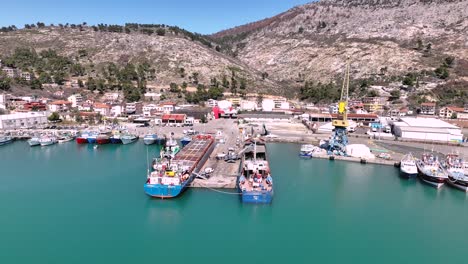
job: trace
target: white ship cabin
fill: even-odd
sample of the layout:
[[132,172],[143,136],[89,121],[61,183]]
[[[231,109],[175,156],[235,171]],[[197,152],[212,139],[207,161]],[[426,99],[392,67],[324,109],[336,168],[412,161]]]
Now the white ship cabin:
[[148,184],[175,185],[180,185],[184,182],[189,179],[190,175],[188,171],[189,168],[186,166],[180,166],[176,163],[156,162],[153,166],[154,171],[149,174],[148,180]]

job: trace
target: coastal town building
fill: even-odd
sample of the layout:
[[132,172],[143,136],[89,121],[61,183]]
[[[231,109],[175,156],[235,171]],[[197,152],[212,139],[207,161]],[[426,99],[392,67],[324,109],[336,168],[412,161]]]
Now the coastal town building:
[[158,110],[162,110],[162,107],[159,106],[154,104],[150,104],[143,106],[142,111],[143,109],[143,116],[148,117],[153,116]]
[[24,113],[17,113],[2,115],[0,115],[0,129],[7,130],[11,129],[28,128],[36,127],[42,125],[47,124],[47,112],[28,112]]
[[6,94],[0,94],[0,109],[6,109],[7,107]]
[[111,108],[111,106],[107,104],[103,103],[94,103],[93,106],[93,111],[96,113],[98,113],[103,116],[110,116]]
[[39,102],[26,102],[22,107],[22,111],[28,112],[37,111],[45,111],[47,110],[47,106],[45,103]]
[[112,117],[116,117],[121,116],[123,115],[125,111],[125,107],[123,105],[119,104],[113,104],[112,106],[111,104],[110,115]]
[[62,100],[57,100],[59,101],[54,101],[47,104],[48,110],[52,112],[62,112],[69,111],[71,107],[72,103],[73,102]]
[[258,105],[256,101],[248,100],[242,100],[240,106],[240,110],[245,111],[254,111],[258,110]]
[[135,114],[137,115],[142,114],[143,111],[143,107],[142,102],[133,102],[131,103],[126,103],[125,108],[126,115],[127,114]]
[[420,110],[420,114],[425,115],[435,115],[436,109],[436,103],[432,102],[425,102],[427,103],[422,103],[421,106]]
[[92,109],[92,105],[91,103],[83,102],[85,103],[80,103],[77,107],[78,110],[81,111],[91,111]]
[[2,70],[6,75],[6,76],[10,78],[14,78],[19,77],[18,70],[16,68],[8,67],[3,67]]
[[161,118],[163,124],[184,124],[187,117],[187,115],[185,114],[164,114]]
[[461,107],[449,106],[445,107],[444,107],[439,110],[439,116],[440,118],[449,119],[468,119],[468,111],[465,111],[465,108]]
[[76,107],[83,102],[83,97],[79,94],[75,94],[70,96],[67,98],[68,101],[72,103],[72,107]]
[[372,113],[382,111],[385,104],[386,98],[384,97],[366,97],[362,99],[363,108],[370,113]]

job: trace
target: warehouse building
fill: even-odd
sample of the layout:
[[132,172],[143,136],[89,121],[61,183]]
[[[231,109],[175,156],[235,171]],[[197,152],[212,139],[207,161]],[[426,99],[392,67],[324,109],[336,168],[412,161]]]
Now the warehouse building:
[[435,118],[401,118],[400,121],[393,123],[393,129],[395,136],[405,139],[411,139],[425,141],[432,141],[455,142],[461,142],[463,138],[463,135],[460,128],[456,126]]
[[4,115],[0,115],[0,129],[6,130],[10,129],[27,128],[36,127],[42,125],[47,124],[47,117],[46,112],[27,112],[25,113],[17,113]]

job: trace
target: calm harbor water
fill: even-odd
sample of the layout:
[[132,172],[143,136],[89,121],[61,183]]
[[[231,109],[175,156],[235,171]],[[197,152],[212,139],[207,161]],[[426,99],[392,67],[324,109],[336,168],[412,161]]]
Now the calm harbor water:
[[[25,141],[0,147],[0,263],[185,263],[189,262],[218,263],[349,263],[465,263],[464,247],[468,244],[468,196],[447,186],[436,190],[419,182],[400,179],[395,168],[324,160],[302,160],[297,157],[299,145],[273,144],[268,146],[272,172],[275,180],[275,197],[271,206],[242,205],[238,196],[223,194],[204,189],[190,189],[182,197],[172,200],[158,200],[147,197],[143,191],[146,169],[146,148],[141,142],[124,146],[105,145],[95,150],[90,146],[69,144],[30,148]],[[157,146],[150,146],[150,153],[159,153]]]

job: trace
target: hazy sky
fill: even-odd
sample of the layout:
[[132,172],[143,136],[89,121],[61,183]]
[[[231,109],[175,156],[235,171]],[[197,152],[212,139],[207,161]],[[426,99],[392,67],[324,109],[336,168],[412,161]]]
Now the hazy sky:
[[225,0],[151,0],[79,0],[75,1],[63,0],[17,0],[5,1],[0,2],[0,26],[15,25],[22,28],[26,23],[31,24],[39,21],[47,24],[70,23],[78,24],[84,22],[91,24],[103,23],[108,24],[122,24],[129,22],[163,24],[176,25],[189,30],[205,34],[213,33],[225,29],[275,15],[297,5],[310,2],[313,0],[235,0],[231,1]]

